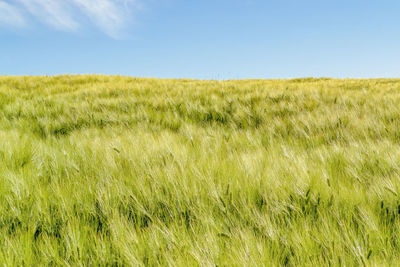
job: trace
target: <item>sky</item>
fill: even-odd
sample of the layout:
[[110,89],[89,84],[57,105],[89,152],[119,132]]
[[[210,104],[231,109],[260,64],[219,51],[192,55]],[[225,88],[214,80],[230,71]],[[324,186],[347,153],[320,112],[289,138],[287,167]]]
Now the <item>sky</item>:
[[0,75],[106,74],[161,78],[221,79],[318,77],[357,78],[400,77],[400,1],[395,0],[203,0],[0,0]]

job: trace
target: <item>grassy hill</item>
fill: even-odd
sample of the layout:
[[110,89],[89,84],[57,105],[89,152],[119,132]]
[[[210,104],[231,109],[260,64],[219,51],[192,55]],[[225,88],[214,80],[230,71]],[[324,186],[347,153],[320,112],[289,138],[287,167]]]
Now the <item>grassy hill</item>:
[[214,266],[347,265],[395,265],[400,255],[400,80],[343,80],[321,79],[213,81],[140,79],[124,77],[98,76],[3,77],[0,84],[0,263],[8,266],[57,265],[127,265]]

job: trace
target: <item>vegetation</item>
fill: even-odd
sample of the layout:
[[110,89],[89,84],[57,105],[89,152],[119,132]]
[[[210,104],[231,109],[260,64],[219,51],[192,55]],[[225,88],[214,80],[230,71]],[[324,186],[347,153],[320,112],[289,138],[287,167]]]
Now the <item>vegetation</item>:
[[123,77],[97,76],[8,77],[2,76],[0,83],[0,263],[6,266],[58,265],[65,266],[89,265],[178,266],[248,266],[395,265],[400,256],[400,80],[344,80],[322,79],[215,81],[141,79]]

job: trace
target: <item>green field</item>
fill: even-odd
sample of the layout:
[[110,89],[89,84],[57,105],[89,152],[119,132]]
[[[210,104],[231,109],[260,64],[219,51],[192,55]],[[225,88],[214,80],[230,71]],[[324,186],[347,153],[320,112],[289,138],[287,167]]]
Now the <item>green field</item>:
[[379,79],[371,80],[345,80],[321,79],[212,81],[141,79],[111,76],[0,77],[0,266],[33,266],[38,265],[91,266],[310,266],[394,266],[400,257],[400,80]]

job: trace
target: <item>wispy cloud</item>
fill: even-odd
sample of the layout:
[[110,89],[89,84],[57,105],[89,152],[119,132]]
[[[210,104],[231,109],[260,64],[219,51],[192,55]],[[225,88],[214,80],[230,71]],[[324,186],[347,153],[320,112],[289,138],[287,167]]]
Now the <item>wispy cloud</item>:
[[25,20],[21,13],[17,8],[12,5],[11,5],[6,2],[2,1],[0,1],[0,26],[13,26],[20,27],[26,25]]
[[131,9],[135,3],[135,1],[126,1],[94,0],[72,0],[93,22],[96,25],[109,35],[116,38],[122,33],[120,32],[129,21],[131,15]]
[[77,29],[79,24],[73,19],[71,9],[69,5],[69,1],[51,0],[15,0],[21,3],[24,8],[30,13],[41,21],[50,25],[60,30],[73,30]]
[[0,24],[12,26],[22,26],[30,19],[35,19],[42,23],[50,26],[58,30],[69,31],[75,31],[85,26],[86,18],[103,32],[114,38],[118,38],[122,36],[124,28],[130,23],[133,13],[137,6],[136,0],[17,0],[5,2],[4,0],[0,0]]

